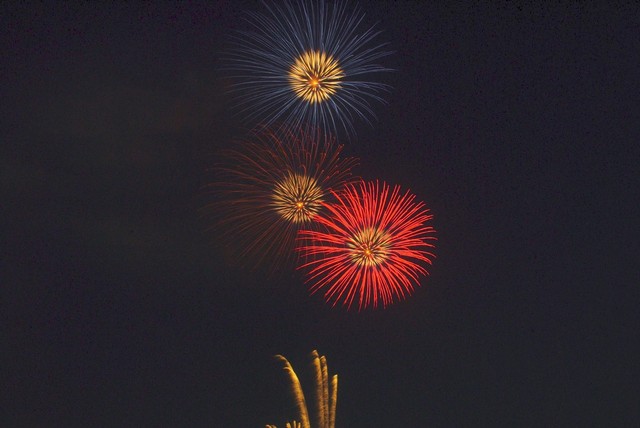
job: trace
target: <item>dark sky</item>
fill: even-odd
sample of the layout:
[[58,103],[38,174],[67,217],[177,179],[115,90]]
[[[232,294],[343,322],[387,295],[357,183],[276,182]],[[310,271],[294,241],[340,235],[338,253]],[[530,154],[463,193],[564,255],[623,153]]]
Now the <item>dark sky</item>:
[[248,126],[230,112],[229,82],[219,70],[227,34],[243,27],[242,12],[264,8],[251,2],[225,1],[118,5],[65,3],[57,6],[6,2],[0,6],[0,158],[1,196],[0,272],[3,357],[3,426],[161,426],[260,427],[269,422],[281,426],[296,415],[286,379],[272,355],[285,354],[305,383],[312,348],[327,356],[330,371],[340,376],[337,427],[565,426],[633,426],[640,420],[639,395],[638,245],[640,138],[640,10],[637,6],[555,5],[519,7],[515,4],[451,6],[389,1],[362,5],[369,25],[377,22],[394,53],[384,63],[396,71],[382,78],[394,87],[372,126],[357,124],[357,137],[345,144],[347,153],[361,158],[360,175],[409,188],[432,209],[439,240],[431,275],[411,298],[382,311],[358,313],[327,307],[319,297],[309,297],[298,273],[286,271],[278,279],[225,264],[214,235],[203,233],[199,194],[212,153],[244,135]]

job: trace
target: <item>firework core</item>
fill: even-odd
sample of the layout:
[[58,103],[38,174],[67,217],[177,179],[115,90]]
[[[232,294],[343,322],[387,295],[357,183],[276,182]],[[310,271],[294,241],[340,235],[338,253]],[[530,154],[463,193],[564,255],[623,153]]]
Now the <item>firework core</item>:
[[364,266],[371,266],[380,265],[388,258],[390,245],[390,238],[388,234],[376,227],[364,229],[354,234],[352,238],[348,241],[347,246],[350,250],[350,255],[353,261],[358,264]]
[[295,223],[302,223],[310,221],[319,210],[323,199],[323,193],[317,182],[314,178],[301,174],[289,173],[285,178],[276,184],[272,196],[272,203],[275,210],[278,213],[286,220]]
[[298,97],[312,104],[324,102],[334,95],[340,87],[340,81],[345,76],[344,72],[340,67],[337,60],[324,52],[310,50],[295,59],[295,63],[291,67],[289,73],[289,82],[292,89]]

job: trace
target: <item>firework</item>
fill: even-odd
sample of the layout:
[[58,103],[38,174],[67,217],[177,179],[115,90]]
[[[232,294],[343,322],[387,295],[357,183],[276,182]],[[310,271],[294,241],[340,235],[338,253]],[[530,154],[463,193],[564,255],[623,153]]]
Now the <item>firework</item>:
[[[335,428],[337,400],[338,376],[334,374],[329,378],[327,361],[325,356],[320,356],[318,352],[314,350],[311,355],[313,360],[313,366],[315,373],[316,425],[319,428]],[[287,428],[310,428],[310,422],[309,413],[303,390],[298,377],[287,359],[281,355],[276,355],[276,358],[283,363],[283,369],[287,374],[291,384],[291,388],[298,410],[298,416],[301,422],[287,423]],[[273,425],[267,425],[267,428],[277,428]]]
[[262,127],[253,132],[250,137],[236,148],[225,151],[221,162],[216,169],[218,178],[205,189],[215,199],[205,207],[215,216],[214,229],[227,239],[223,240],[235,259],[246,261],[256,266],[267,261],[273,269],[284,267],[293,258],[297,230],[302,227],[309,228],[315,217],[323,208],[322,203],[332,197],[330,192],[351,179],[351,169],[356,163],[355,158],[340,158],[342,146],[336,144],[335,139],[317,130],[302,129],[285,131],[281,128],[277,131]]
[[321,228],[314,230],[302,229],[299,234],[303,240],[297,249],[307,258],[300,268],[307,270],[311,293],[322,291],[326,300],[334,304],[341,302],[349,308],[357,301],[359,308],[376,307],[380,303],[384,307],[411,294],[419,281],[420,276],[427,275],[426,265],[430,265],[435,256],[432,252],[435,230],[427,224],[432,218],[422,202],[415,202],[415,196],[407,191],[404,195],[396,185],[392,190],[386,183],[362,182],[358,185],[350,184],[340,193],[334,193],[337,203],[322,204],[326,210],[315,218]]
[[306,0],[295,2],[286,0],[281,6],[265,3],[266,14],[248,14],[249,30],[236,36],[228,67],[235,77],[234,91],[238,96],[240,108],[248,117],[269,125],[276,121],[296,126],[302,123],[308,123],[334,133],[343,129],[349,134],[353,133],[353,119],[369,121],[374,115],[370,105],[371,101],[383,101],[379,94],[389,89],[387,85],[370,80],[377,72],[390,71],[375,62],[390,53],[374,41],[379,32],[372,27],[362,29],[364,14],[343,2],[327,3],[322,0]]

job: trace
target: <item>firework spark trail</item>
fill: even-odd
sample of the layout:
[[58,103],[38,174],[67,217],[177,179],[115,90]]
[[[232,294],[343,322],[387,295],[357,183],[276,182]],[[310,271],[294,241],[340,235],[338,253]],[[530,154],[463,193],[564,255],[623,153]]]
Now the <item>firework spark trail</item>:
[[[317,428],[335,428],[338,387],[338,376],[335,374],[329,377],[328,367],[326,357],[319,354],[317,350],[313,350],[311,355],[312,359],[312,364],[315,374],[315,396],[316,400],[315,404]],[[309,414],[304,393],[298,377],[287,359],[281,355],[276,355],[275,358],[283,364],[283,369],[287,374],[291,385],[291,389],[298,411],[298,419],[302,422],[297,422],[287,423],[287,428],[311,428]],[[275,425],[267,425],[267,428],[276,428]]]

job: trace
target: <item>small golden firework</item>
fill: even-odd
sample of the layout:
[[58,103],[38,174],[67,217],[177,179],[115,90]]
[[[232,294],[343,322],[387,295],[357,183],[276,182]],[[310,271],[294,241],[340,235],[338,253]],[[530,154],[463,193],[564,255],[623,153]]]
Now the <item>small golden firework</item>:
[[289,171],[283,179],[275,184],[272,196],[272,203],[275,210],[286,220],[293,223],[303,223],[311,221],[321,208],[321,203],[323,202],[324,192],[314,177],[304,174],[293,173]]
[[202,212],[216,239],[221,241],[230,261],[254,268],[261,266],[273,271],[275,266],[280,270],[287,265],[292,268],[297,256],[295,251],[297,231],[301,228],[312,228],[316,216],[325,209],[323,204],[333,199],[331,191],[338,191],[346,184],[357,180],[350,172],[357,160],[349,157],[345,158],[340,157],[342,146],[338,144],[336,138],[316,128],[258,127],[235,147],[227,149],[220,154],[219,162],[213,169],[213,178],[203,189],[204,204]]

